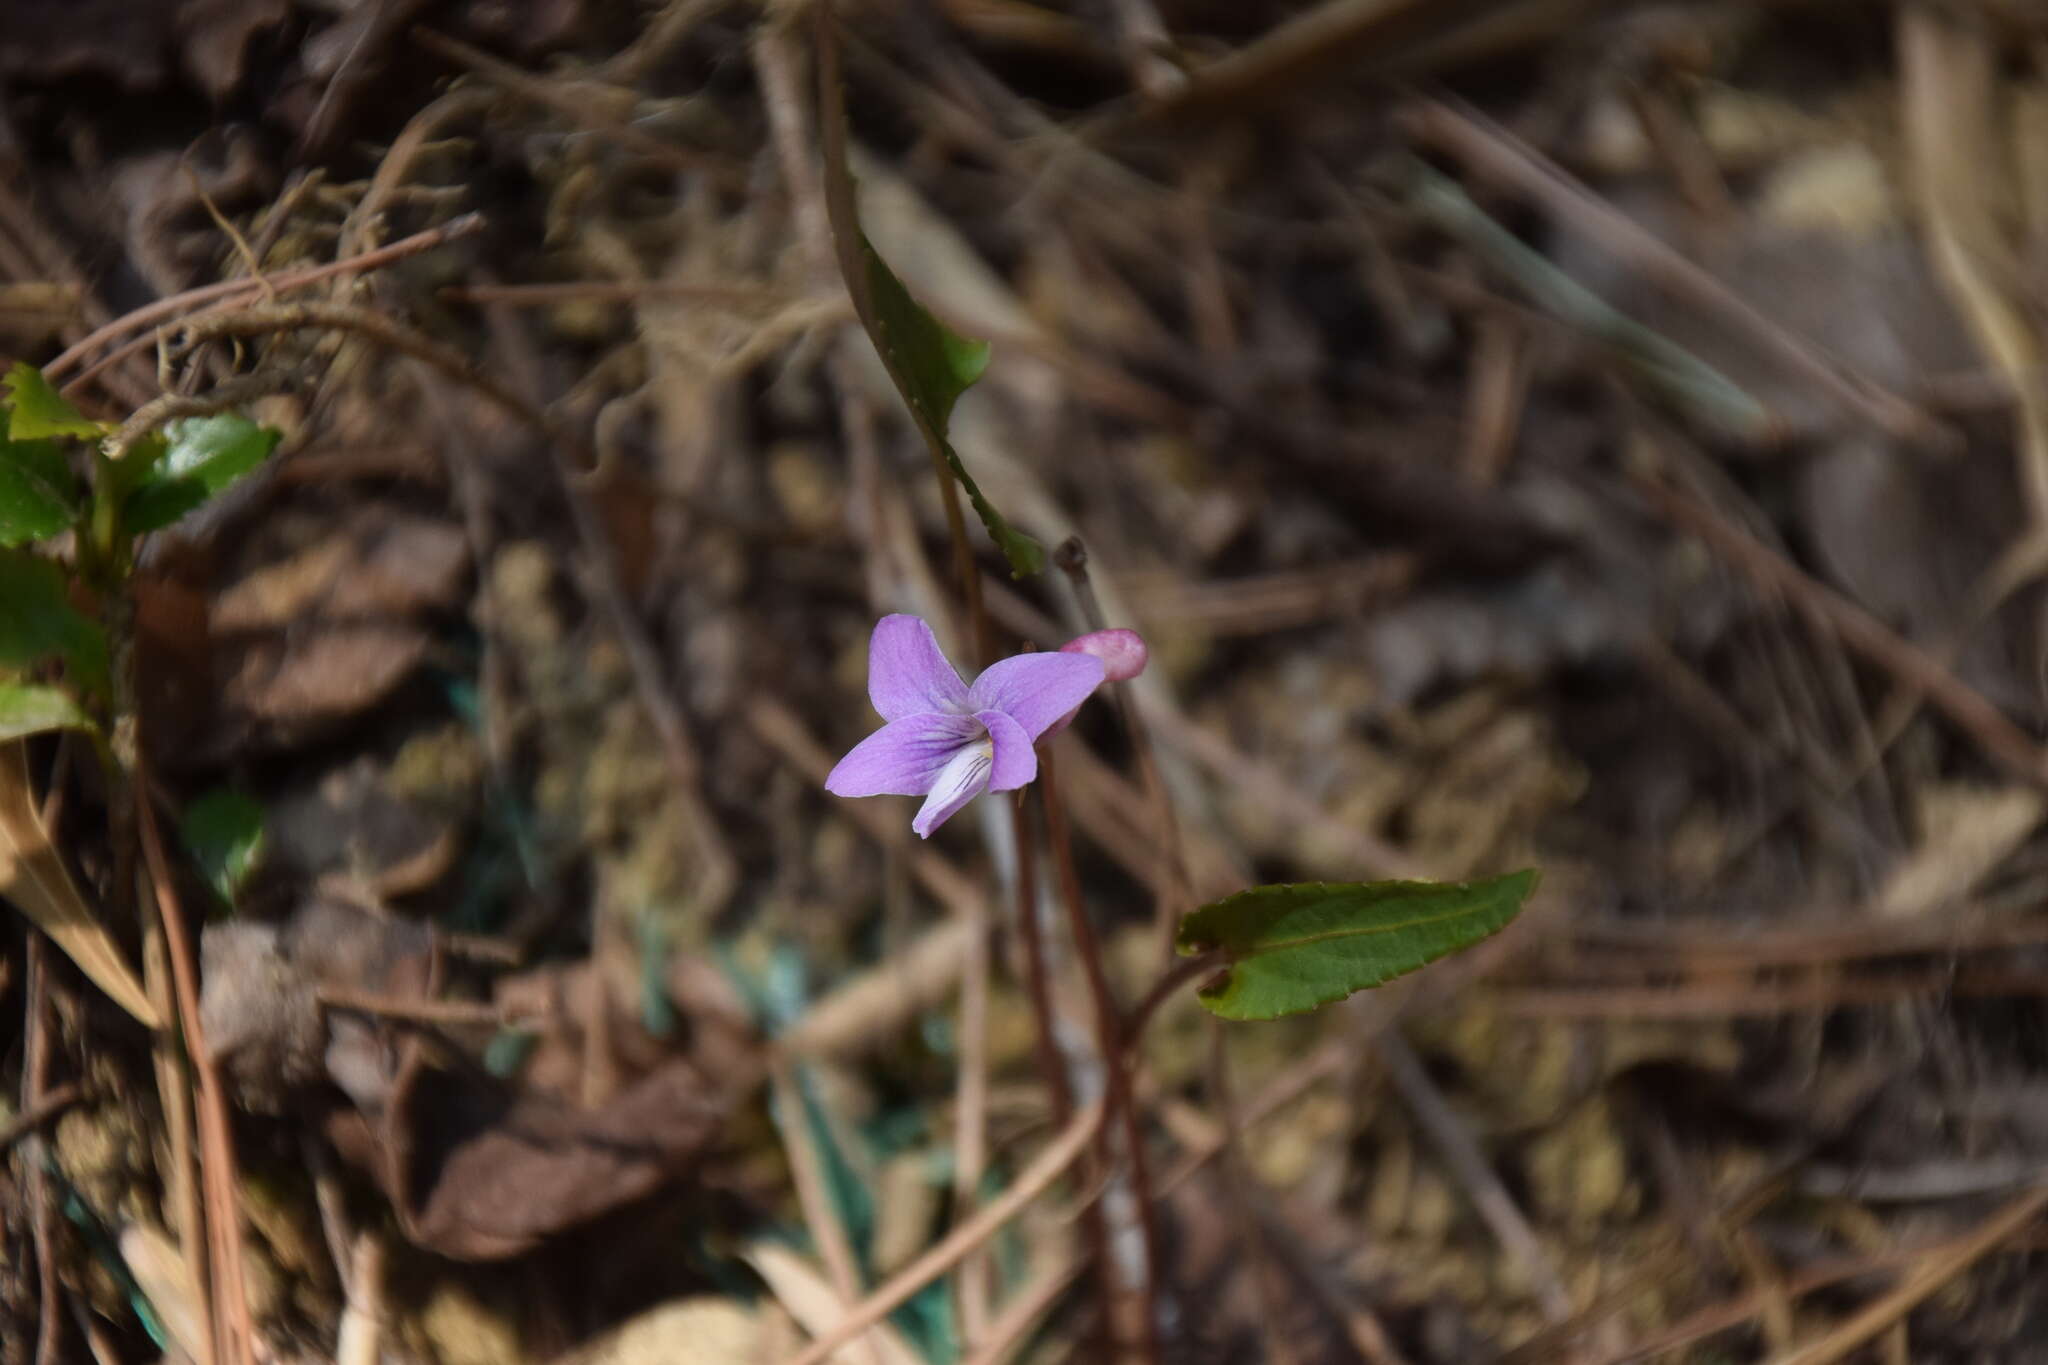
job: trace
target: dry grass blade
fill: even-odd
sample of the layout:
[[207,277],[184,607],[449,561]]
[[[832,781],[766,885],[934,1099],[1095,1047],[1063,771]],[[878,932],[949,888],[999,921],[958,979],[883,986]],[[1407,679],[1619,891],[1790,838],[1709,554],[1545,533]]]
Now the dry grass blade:
[[1695,536],[1764,590],[1782,594],[1812,619],[1826,624],[1844,643],[1920,692],[1994,759],[2019,777],[2037,786],[2048,785],[2048,754],[1998,708],[1929,653],[1897,633],[1861,606],[1813,579],[1791,561],[1699,501],[1646,477],[1638,477],[1633,484],[1675,525]]
[[145,793],[152,787],[139,747],[134,779],[136,822],[170,967],[178,1018],[196,1079],[202,1191],[211,1283],[214,1359],[222,1365],[253,1365],[258,1348],[246,1291],[244,1246],[240,1218],[241,1189],[228,1104],[217,1062],[206,1044],[200,1020],[197,943],[179,903],[155,814]]
[[860,1304],[841,1323],[791,1360],[786,1365],[819,1365],[840,1347],[888,1315],[986,1241],[1061,1175],[1093,1142],[1109,1111],[1100,1099],[1078,1113],[1070,1123],[1000,1195]]
[[[773,1108],[807,1230],[826,1268],[823,1278],[794,1253],[768,1243],[756,1247],[750,1259],[786,1309],[813,1334],[828,1330],[860,1296],[862,1289],[854,1248],[828,1190],[823,1161],[796,1078],[786,1065],[772,1069]],[[854,1353],[881,1365],[914,1365],[916,1358],[884,1327],[869,1333],[866,1351]]]
[[1436,35],[1471,15],[1475,5],[1441,0],[1326,0],[1281,24],[1242,49],[1199,69],[1153,111],[1160,116],[1213,115],[1296,93],[1352,60]]
[[1826,1365],[1844,1358],[1888,1329],[1908,1312],[2034,1220],[2048,1204],[2048,1185],[2024,1192],[1997,1211],[1962,1241],[1925,1256],[1898,1287],[1877,1300],[1820,1340],[1774,1358],[1768,1365]]
[[145,1027],[154,1030],[163,1025],[140,982],[106,930],[96,920],[44,828],[32,790],[24,743],[16,741],[0,745],[0,893],[17,905],[97,986]]
[[1031,1330],[1052,1307],[1084,1268],[1084,1262],[1075,1257],[1042,1274],[1020,1291],[991,1323],[984,1342],[964,1360],[963,1365],[1001,1365],[1021,1350]]
[[1479,174],[1530,196],[1560,223],[1575,230],[1695,308],[1834,399],[1842,409],[1903,440],[1938,446],[1953,445],[1955,436],[1909,402],[1862,375],[1850,372],[1836,359],[1765,314],[1711,274],[1620,212],[1539,152],[1475,112],[1434,101],[1422,101],[1407,111],[1406,126],[1421,142],[1462,159]]
[[1956,305],[1984,353],[2007,378],[2017,399],[2019,474],[2036,532],[2048,521],[2048,390],[2035,380],[2044,351],[2023,293],[2025,270],[1999,223],[2011,170],[2001,122],[1997,73],[2000,58],[1988,32],[1918,5],[1902,7],[1898,24],[1902,115],[1928,248]]
[[[831,1282],[836,1277],[821,1272],[809,1261],[785,1245],[763,1240],[746,1249],[744,1258],[766,1283],[771,1295],[805,1331],[821,1334],[829,1330],[845,1315],[850,1299]],[[853,1365],[918,1365],[920,1358],[896,1330],[886,1324],[875,1324],[866,1333],[867,1351],[849,1347],[840,1350],[833,1359]]]

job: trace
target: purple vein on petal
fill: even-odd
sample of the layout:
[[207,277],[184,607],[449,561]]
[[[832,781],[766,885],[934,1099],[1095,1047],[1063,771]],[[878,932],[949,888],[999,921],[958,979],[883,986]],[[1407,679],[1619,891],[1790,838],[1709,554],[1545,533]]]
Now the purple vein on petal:
[[849,751],[827,776],[825,788],[836,795],[850,797],[887,794],[920,795],[928,792],[951,760],[964,748],[982,737],[984,727],[971,716],[952,714],[921,714],[893,719]]
[[871,637],[869,665],[869,693],[874,707],[888,722],[915,715],[966,711],[967,688],[956,671],[946,659],[929,625],[918,617],[894,613],[879,620]]
[[1021,654],[997,661],[980,675],[969,690],[967,703],[976,711],[999,710],[1012,717],[1034,742],[1052,723],[1084,701],[1102,682],[1104,675],[1103,661],[1090,655],[1046,652]]

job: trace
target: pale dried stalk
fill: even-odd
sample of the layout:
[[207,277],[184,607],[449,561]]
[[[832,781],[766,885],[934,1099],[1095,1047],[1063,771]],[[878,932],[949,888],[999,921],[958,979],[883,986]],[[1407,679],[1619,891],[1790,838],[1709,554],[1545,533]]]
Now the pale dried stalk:
[[887,1316],[985,1242],[1050,1185],[1090,1146],[1108,1114],[1105,1104],[1098,1099],[1081,1111],[1000,1195],[857,1306],[839,1326],[787,1361],[785,1365],[817,1365],[861,1332]]

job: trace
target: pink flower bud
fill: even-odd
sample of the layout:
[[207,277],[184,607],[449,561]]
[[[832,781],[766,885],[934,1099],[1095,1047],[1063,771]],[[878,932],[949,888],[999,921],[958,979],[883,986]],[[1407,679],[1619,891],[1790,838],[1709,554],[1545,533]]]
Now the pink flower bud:
[[[1086,654],[1098,658],[1104,665],[1104,682],[1117,682],[1129,680],[1139,675],[1147,665],[1149,654],[1148,647],[1138,633],[1129,629],[1113,628],[1087,633],[1061,646],[1060,653]],[[1042,737],[1048,739],[1065,729],[1079,712],[1078,705],[1064,714],[1047,729]]]
[[1147,665],[1149,653],[1146,643],[1138,633],[1130,629],[1112,628],[1097,631],[1078,637],[1062,646],[1060,652],[1089,654],[1100,659],[1104,664],[1106,681],[1115,682],[1127,681],[1141,674]]

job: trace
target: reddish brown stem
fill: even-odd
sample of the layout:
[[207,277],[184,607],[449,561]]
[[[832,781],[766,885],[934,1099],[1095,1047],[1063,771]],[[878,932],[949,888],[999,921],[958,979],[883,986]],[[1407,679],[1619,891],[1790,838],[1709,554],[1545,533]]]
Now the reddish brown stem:
[[1026,795],[1020,791],[1011,806],[1013,832],[1017,858],[1017,930],[1024,958],[1026,986],[1036,1025],[1035,1046],[1037,1066],[1048,1089],[1055,1126],[1064,1127],[1072,1113],[1072,1095],[1058,1045],[1044,938],[1038,912],[1037,861]]
[[[1164,959],[1172,960],[1179,920],[1194,907],[1195,900],[1188,873],[1178,819],[1163,780],[1154,743],[1129,685],[1117,685],[1110,688],[1139,769],[1139,780],[1156,829],[1162,833],[1160,860],[1166,872],[1155,901],[1155,918]],[[1091,631],[1102,631],[1109,626],[1089,576],[1087,551],[1079,537],[1071,537],[1055,551],[1055,561],[1066,575]]]
[[216,1359],[239,1365],[253,1365],[253,1335],[243,1275],[243,1248],[238,1209],[240,1188],[227,1103],[217,1066],[205,1042],[200,1020],[196,948],[172,882],[172,874],[148,795],[151,785],[141,747],[138,743],[132,789],[138,828],[168,950],[180,1024],[197,1081],[209,1244],[212,1252],[213,1332]]
[[[43,1160],[38,1152],[27,1161],[31,1226],[38,1285],[40,1323],[36,1334],[35,1365],[46,1365],[60,1359],[60,1286],[56,1264],[54,1207]],[[22,1108],[29,1113],[39,1108],[46,1095],[51,1050],[48,1011],[46,954],[40,932],[32,928],[27,934],[24,1066],[22,1081]]]
[[[1075,943],[1092,998],[1111,1122],[1120,1125],[1128,1162],[1131,1191],[1142,1236],[1144,1263],[1136,1290],[1141,1309],[1138,1346],[1142,1360],[1160,1362],[1156,1298],[1158,1246],[1149,1167],[1144,1147],[1142,1127],[1132,1096],[1124,1044],[1123,1017],[1107,975],[1099,943],[1083,902],[1068,822],[1059,796],[1054,763],[1049,750],[1040,753],[1039,786],[1046,819],[1046,834]],[[1114,1148],[1105,1125],[1103,1143],[1106,1158]]]

